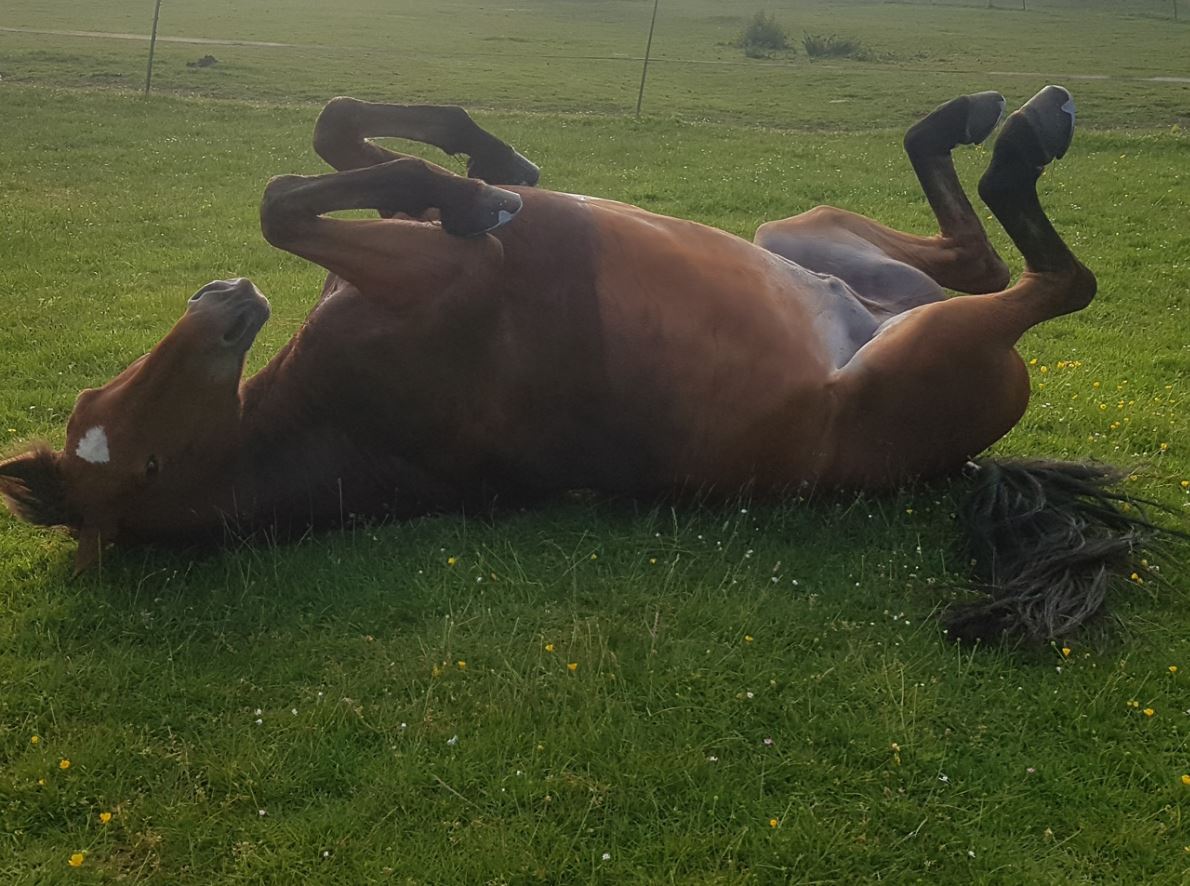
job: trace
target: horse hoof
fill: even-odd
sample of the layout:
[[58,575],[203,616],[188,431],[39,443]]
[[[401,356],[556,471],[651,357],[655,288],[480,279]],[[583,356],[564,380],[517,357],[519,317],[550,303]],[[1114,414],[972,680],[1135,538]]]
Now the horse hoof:
[[482,235],[510,222],[520,210],[524,202],[517,193],[483,184],[472,200],[462,207],[443,207],[441,211],[442,228],[449,234],[464,237],[474,237]]
[[906,150],[911,154],[924,155],[947,154],[959,145],[977,144],[982,142],[989,136],[1001,119],[1005,105],[1004,97],[999,92],[990,91],[957,97],[941,105],[909,129],[904,142]]
[[994,90],[968,95],[967,118],[963,143],[968,144],[980,144],[987,139],[1002,119],[1006,105],[1006,101],[1003,95]]
[[1061,86],[1050,85],[1045,87],[1021,107],[1019,113],[1024,116],[1035,133],[1045,154],[1045,163],[1064,157],[1073,138],[1075,123],[1075,104],[1070,92]]
[[516,150],[509,148],[507,152],[497,157],[486,155],[471,158],[468,164],[467,173],[468,177],[479,179],[491,185],[520,186],[534,187],[540,181],[540,169]]

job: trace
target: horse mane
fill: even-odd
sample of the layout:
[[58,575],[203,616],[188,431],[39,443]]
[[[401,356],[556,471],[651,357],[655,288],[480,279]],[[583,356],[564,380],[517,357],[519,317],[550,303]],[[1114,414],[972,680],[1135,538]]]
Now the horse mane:
[[46,526],[67,525],[70,521],[64,486],[58,468],[58,457],[48,445],[38,443],[25,453],[0,461],[0,497],[15,516],[31,524]]

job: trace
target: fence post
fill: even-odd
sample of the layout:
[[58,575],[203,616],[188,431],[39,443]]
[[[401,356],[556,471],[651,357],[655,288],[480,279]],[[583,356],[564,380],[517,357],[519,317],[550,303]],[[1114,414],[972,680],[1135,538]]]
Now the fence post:
[[641,111],[648,67],[651,53],[651,45],[653,37],[659,2],[659,0],[654,0],[654,4],[647,42],[637,103],[635,116],[639,118]]
[[156,0],[153,19],[149,53],[144,92],[146,98],[150,93],[152,78],[154,60],[155,48],[157,37],[159,14],[162,0]]

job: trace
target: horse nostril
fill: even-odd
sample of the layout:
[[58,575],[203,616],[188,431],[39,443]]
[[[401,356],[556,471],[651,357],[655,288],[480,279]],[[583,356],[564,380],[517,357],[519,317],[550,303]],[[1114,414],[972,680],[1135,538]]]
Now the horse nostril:
[[214,295],[222,298],[235,297],[253,293],[256,289],[249,279],[245,277],[237,277],[232,279],[211,281],[190,297],[189,304],[193,305],[203,300],[206,295]]

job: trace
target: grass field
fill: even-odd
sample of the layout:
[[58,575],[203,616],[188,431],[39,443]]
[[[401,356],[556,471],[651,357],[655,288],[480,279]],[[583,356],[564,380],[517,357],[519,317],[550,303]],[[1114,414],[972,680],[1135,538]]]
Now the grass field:
[[[283,547],[257,546],[204,555],[136,549],[110,557],[101,576],[69,581],[69,540],[0,518],[0,883],[211,882],[1182,883],[1189,877],[1190,594],[1184,545],[1113,599],[1115,617],[1053,649],[956,649],[945,642],[932,615],[962,587],[951,516],[961,488],[940,484],[885,496],[678,510],[585,498],[495,522],[442,518],[348,530]],[[154,99],[134,97],[144,44],[0,32],[0,300],[0,453],[41,437],[59,443],[77,390],[105,382],[158,339],[204,281],[248,274],[275,306],[250,360],[255,369],[295,330],[319,290],[321,272],[262,243],[256,205],[268,175],[320,170],[308,142],[317,99],[341,92],[403,100],[460,101],[543,166],[545,186],[614,197],[750,235],[757,224],[827,201],[927,232],[931,216],[898,146],[903,125],[939,100],[969,89],[999,88],[1019,103],[1055,73],[1105,73],[1114,79],[1070,82],[1087,125],[1042,183],[1043,201],[1101,285],[1087,311],[1043,325],[1021,344],[1035,377],[1031,411],[995,452],[1104,460],[1136,468],[1130,487],[1169,505],[1183,528],[1190,510],[1190,344],[1186,297],[1190,287],[1190,86],[1128,78],[1190,75],[1185,25],[1111,9],[1014,11],[890,4],[767,4],[796,28],[854,34],[885,55],[884,61],[813,66],[803,58],[749,66],[728,42],[751,11],[695,0],[659,20],[658,54],[730,65],[656,65],[643,120],[631,120],[638,67],[579,55],[639,54],[648,12],[644,2],[518,2],[517,8],[352,1],[320,11],[310,3],[164,5],[162,33],[260,40],[353,47],[352,51],[163,45]],[[74,5],[9,0],[0,27],[123,31],[139,29],[146,4]],[[972,149],[958,157],[963,178],[973,184],[989,155]],[[210,50],[221,64],[200,72],[183,63]],[[1002,254],[1017,258],[993,223]]]
[[[957,93],[987,89],[988,71],[1013,72],[996,78],[1004,88],[1028,97],[1046,80],[1078,75],[1077,84],[1086,123],[1093,126],[1188,125],[1190,113],[1190,25],[1165,19],[1171,9],[1165,1],[1043,3],[1031,11],[944,6],[789,0],[765,3],[799,43],[803,33],[838,33],[859,39],[872,54],[871,61],[810,62],[804,54],[752,61],[733,45],[753,7],[726,6],[717,0],[685,0],[660,6],[645,107],[652,115],[827,130],[906,124]],[[208,3],[164,4],[159,31],[163,36],[285,43],[289,46],[219,46],[165,43],[158,46],[155,82],[161,90],[263,101],[322,101],[336,92],[384,100],[447,101],[483,108],[607,114],[629,113],[635,105],[652,3],[641,0],[523,0],[490,6],[470,0],[354,0],[346,5],[284,0],[259,5],[220,0]],[[143,42],[0,32],[0,72],[6,82],[137,89],[143,85],[147,47]],[[153,4],[139,0],[113,0],[100,4],[5,0],[0,27],[148,34]],[[189,68],[186,64],[210,52],[220,61],[212,68]],[[1151,82],[1150,77],[1183,78],[1183,82]]]

